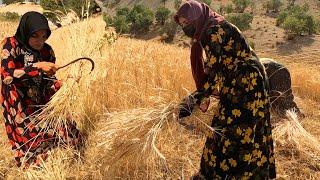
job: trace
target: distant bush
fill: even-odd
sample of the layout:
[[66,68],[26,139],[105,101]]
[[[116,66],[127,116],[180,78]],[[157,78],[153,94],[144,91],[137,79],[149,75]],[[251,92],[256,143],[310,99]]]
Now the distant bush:
[[113,25],[113,18],[109,15],[104,13],[102,16],[103,16],[103,20],[106,22],[106,26],[108,27]]
[[129,33],[130,31],[131,25],[129,22],[128,16],[130,12],[130,9],[126,7],[122,8],[118,8],[116,11],[116,16],[114,17],[109,16],[111,15],[103,14],[103,19],[106,23],[106,25],[107,27],[112,26],[114,27],[117,33]]
[[141,33],[149,31],[149,27],[152,25],[154,18],[154,14],[152,10],[148,8],[143,5],[135,5],[129,14],[129,19],[132,24],[131,27],[132,32]]
[[280,0],[271,0],[267,1],[264,5],[263,3],[263,6],[266,10],[267,12],[271,11],[275,12],[279,12],[281,7],[283,4],[284,3]]
[[165,42],[169,43],[173,41],[177,31],[178,25],[173,19],[174,18],[170,18],[171,20],[166,22],[163,29],[164,29],[164,33],[166,34]]
[[280,13],[277,19],[277,25],[283,27],[287,32],[288,38],[292,38],[294,36],[303,34],[307,33],[310,35],[316,32],[317,30],[317,23],[314,17],[308,13],[309,9],[308,5],[305,4],[304,6],[300,6],[296,5],[288,8],[284,12]]
[[127,7],[123,8],[118,8],[115,16],[112,18],[106,15],[104,15],[104,19],[107,25],[107,26],[111,26],[115,27],[117,33],[129,33],[127,32],[136,33],[143,33],[149,31],[149,29],[153,22],[154,18],[154,16],[153,11],[146,7],[142,5],[135,5],[131,10]]
[[245,9],[251,5],[252,4],[252,0],[232,0],[233,4],[234,2],[235,7],[235,11],[239,13],[243,13]]
[[18,2],[22,3],[20,2],[24,2],[24,0],[3,0],[3,3],[6,4],[18,3]]
[[124,7],[122,8],[118,8],[116,12],[116,16],[121,16],[122,15],[128,17],[130,12],[130,9],[128,7]]
[[130,31],[130,25],[128,24],[127,17],[123,15],[118,15],[120,16],[116,16],[113,20],[113,24],[115,28],[117,33],[129,33]]
[[232,4],[227,4],[224,9],[224,12],[228,14],[232,13],[234,11],[233,6]]
[[[91,1],[85,0],[62,0],[58,1],[50,0],[41,0],[40,3],[44,10],[53,11],[60,11],[64,12],[65,9],[74,11],[77,15],[78,17],[82,18],[88,15],[89,17],[95,10],[95,9],[97,6],[94,0],[89,0]],[[89,4],[86,3],[89,2]]]
[[236,26],[242,31],[244,31],[250,28],[251,27],[250,24],[251,24],[253,19],[253,15],[249,13],[233,13],[226,16],[226,18],[227,20]]
[[6,12],[4,13],[0,13],[0,20],[3,21],[18,21],[20,18],[19,14],[18,14],[14,12]]
[[156,20],[159,24],[164,25],[167,19],[168,19],[171,12],[168,8],[164,7],[159,7],[156,11],[155,16]]

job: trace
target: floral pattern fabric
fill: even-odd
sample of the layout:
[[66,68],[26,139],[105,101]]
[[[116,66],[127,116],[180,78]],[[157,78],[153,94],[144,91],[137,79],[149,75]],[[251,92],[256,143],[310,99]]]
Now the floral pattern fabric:
[[21,47],[18,42],[14,37],[4,39],[1,55],[1,103],[3,107],[3,118],[8,138],[12,148],[17,165],[27,167],[32,164],[38,165],[41,161],[41,159],[45,159],[47,155],[47,151],[61,144],[61,139],[65,142],[77,143],[79,136],[79,132],[74,123],[70,125],[66,128],[38,127],[39,120],[29,117],[40,111],[41,107],[47,103],[55,92],[60,88],[60,82],[54,77],[49,77],[33,66],[35,62],[44,61],[55,62],[55,57],[52,48],[46,43],[40,52],[38,57]]
[[270,121],[270,108],[268,94],[268,90],[265,72],[261,63],[252,50],[239,30],[233,25],[226,21],[208,29],[202,42],[207,58],[204,63],[206,76],[206,82],[203,88],[196,92],[194,96],[198,104],[213,93],[218,94],[220,98],[219,107],[219,113],[213,117],[212,126],[216,131],[208,134],[201,160],[199,177],[203,179],[263,179],[276,178],[273,142]]

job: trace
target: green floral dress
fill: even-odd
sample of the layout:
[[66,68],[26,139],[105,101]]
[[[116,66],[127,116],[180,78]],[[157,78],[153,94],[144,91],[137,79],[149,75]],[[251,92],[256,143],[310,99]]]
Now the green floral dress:
[[215,115],[212,121],[212,127],[217,130],[208,134],[201,160],[201,165],[199,176],[203,179],[270,179],[276,177],[273,142],[271,130],[268,93],[268,86],[264,68],[237,27],[226,21],[221,24],[215,26],[208,29],[202,41],[203,48],[205,49],[207,59],[204,64],[207,77],[206,82],[202,90],[197,91],[194,96],[198,104],[214,92],[219,94],[220,99],[219,106],[219,113]]

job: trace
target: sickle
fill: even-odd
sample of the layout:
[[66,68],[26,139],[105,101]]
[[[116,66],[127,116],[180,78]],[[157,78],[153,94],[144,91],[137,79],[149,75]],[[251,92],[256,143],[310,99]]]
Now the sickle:
[[64,68],[68,66],[81,60],[86,60],[90,62],[92,66],[91,68],[91,72],[92,70],[93,72],[95,65],[94,61],[90,58],[86,57],[81,57],[83,58],[79,58],[72,61],[63,66],[58,67],[57,70]]

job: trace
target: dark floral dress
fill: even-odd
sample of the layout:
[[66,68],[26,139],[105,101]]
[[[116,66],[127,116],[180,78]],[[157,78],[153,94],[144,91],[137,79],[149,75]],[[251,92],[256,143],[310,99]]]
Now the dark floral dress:
[[198,104],[204,99],[210,96],[213,92],[218,93],[220,98],[219,107],[219,113],[215,115],[212,121],[212,127],[217,131],[208,134],[201,160],[200,177],[204,179],[265,179],[276,178],[273,142],[271,130],[267,81],[264,69],[261,63],[254,53],[237,27],[226,21],[221,24],[213,26],[207,30],[202,42],[203,47],[206,53],[207,59],[204,64],[207,77],[206,83],[203,88],[195,93],[195,98]]
[[55,129],[50,127],[40,127],[37,125],[39,121],[34,118],[28,117],[39,112],[42,105],[45,105],[59,88],[61,83],[54,77],[48,77],[32,65],[36,62],[43,61],[55,62],[55,57],[52,49],[47,43],[39,53],[39,58],[19,45],[18,41],[13,37],[4,39],[1,55],[1,103],[3,107],[3,118],[8,138],[13,150],[15,159],[18,166],[27,167],[32,164],[39,165],[40,162],[47,157],[47,151],[61,144],[60,142],[77,144],[79,138],[79,133],[74,124],[70,124],[68,131],[64,128]]

